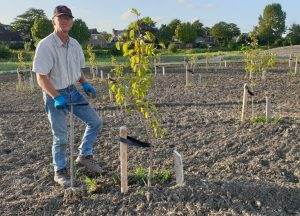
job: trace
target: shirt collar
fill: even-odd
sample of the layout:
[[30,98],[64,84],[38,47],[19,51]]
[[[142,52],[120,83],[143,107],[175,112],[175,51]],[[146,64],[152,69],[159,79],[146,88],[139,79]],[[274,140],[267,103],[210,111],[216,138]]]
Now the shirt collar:
[[[53,34],[54,41],[55,41],[58,47],[65,46],[65,45],[58,36],[55,32],[51,33]],[[73,38],[69,37],[68,45],[74,45],[74,43]]]

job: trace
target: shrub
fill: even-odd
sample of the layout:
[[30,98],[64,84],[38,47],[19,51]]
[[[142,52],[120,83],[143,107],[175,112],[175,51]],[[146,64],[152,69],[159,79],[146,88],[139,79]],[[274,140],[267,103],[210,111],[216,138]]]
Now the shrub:
[[177,52],[177,48],[175,44],[174,43],[170,43],[168,47],[168,51],[173,52],[171,53],[176,53]]
[[7,60],[9,59],[11,55],[11,51],[10,50],[6,45],[2,44],[0,44],[0,59],[3,60]]

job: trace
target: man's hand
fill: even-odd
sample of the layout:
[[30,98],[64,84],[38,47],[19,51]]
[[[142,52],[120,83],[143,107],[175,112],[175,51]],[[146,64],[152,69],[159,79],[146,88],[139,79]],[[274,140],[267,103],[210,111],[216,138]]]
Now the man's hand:
[[61,95],[57,96],[54,98],[54,104],[55,108],[59,110],[62,109],[66,109],[67,107],[67,101],[65,97]]
[[96,95],[96,90],[91,84],[86,81],[85,80],[82,84],[81,82],[81,85],[86,94],[89,96],[95,97]]

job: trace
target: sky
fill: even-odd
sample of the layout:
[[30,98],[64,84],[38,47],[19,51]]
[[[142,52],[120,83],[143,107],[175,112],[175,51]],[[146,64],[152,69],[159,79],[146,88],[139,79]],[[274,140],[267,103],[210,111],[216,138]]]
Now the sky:
[[23,13],[28,9],[32,7],[39,9],[43,9],[48,17],[51,18],[55,6],[63,4],[68,6],[72,10],[74,18],[81,18],[86,23],[89,28],[96,28],[100,31],[106,31],[111,33],[113,29],[124,29],[134,18],[130,12],[131,7],[139,10],[142,16],[150,16],[153,20],[157,22],[157,26],[164,24],[168,24],[171,20],[176,18],[185,22],[199,20],[206,26],[210,27],[219,21],[232,22],[238,25],[242,32],[250,32],[258,22],[258,18],[262,13],[265,6],[272,3],[280,3],[287,16],[285,25],[289,26],[294,23],[300,24],[300,18],[299,14],[300,6],[300,0],[279,0],[275,1],[269,0],[182,0],[59,0],[0,0],[0,23],[9,24],[19,15]]

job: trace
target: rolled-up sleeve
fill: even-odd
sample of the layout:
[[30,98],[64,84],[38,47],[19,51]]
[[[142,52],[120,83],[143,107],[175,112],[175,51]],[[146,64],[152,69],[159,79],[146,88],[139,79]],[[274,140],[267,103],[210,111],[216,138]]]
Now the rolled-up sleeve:
[[54,62],[53,57],[49,48],[49,47],[42,43],[41,43],[37,46],[33,63],[33,71],[36,73],[45,75],[49,73],[53,67]]

